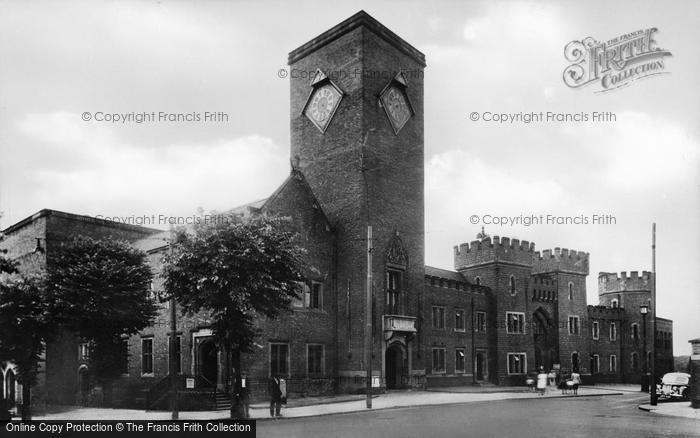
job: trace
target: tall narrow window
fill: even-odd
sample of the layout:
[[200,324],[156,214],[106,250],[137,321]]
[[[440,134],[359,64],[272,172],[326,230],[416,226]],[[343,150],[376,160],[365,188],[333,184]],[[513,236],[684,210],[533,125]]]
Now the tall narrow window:
[[457,348],[455,351],[455,372],[458,373],[464,373],[465,371],[465,349],[463,348]]
[[510,293],[511,295],[515,295],[516,293],[516,285],[514,276],[511,275],[510,278]]
[[151,375],[154,373],[153,364],[153,337],[149,338],[142,338],[141,343],[141,355],[142,375]]
[[616,324],[615,322],[611,322],[610,325],[609,333],[610,341],[616,341],[617,337],[617,333]]
[[600,370],[600,359],[598,354],[593,354],[591,357],[591,373],[594,374],[598,374]]
[[475,331],[480,332],[485,332],[486,330],[486,313],[481,311],[477,311],[475,314],[476,319],[475,330]]
[[455,331],[461,331],[461,332],[465,331],[465,325],[464,310],[462,309],[456,309],[455,312]]
[[438,306],[432,306],[432,327],[435,329],[445,329],[445,308]]
[[481,284],[481,279],[478,275],[476,278],[475,276],[475,284],[478,286],[482,285]]
[[445,373],[445,348],[432,348],[432,373]]
[[568,319],[568,326],[569,334],[572,335],[578,335],[579,333],[579,317],[577,316],[569,316]]
[[309,308],[316,309],[322,309],[322,304],[323,290],[321,284],[317,282],[312,282],[310,290]]
[[270,375],[274,376],[277,375],[287,376],[289,372],[289,345],[281,343],[270,343]]
[[638,341],[639,339],[639,326],[637,323],[633,323],[635,324],[632,324],[632,338],[634,341]]
[[600,331],[599,328],[599,322],[597,321],[593,321],[592,324],[592,334],[593,340],[598,340],[599,338]]
[[569,300],[573,300],[573,284],[574,283],[570,282],[568,284],[568,298]]
[[610,355],[609,368],[611,373],[612,372],[616,372],[617,370],[617,360],[616,355]]
[[391,314],[400,314],[399,303],[401,287],[401,272],[393,270],[387,270],[386,291],[386,313]]

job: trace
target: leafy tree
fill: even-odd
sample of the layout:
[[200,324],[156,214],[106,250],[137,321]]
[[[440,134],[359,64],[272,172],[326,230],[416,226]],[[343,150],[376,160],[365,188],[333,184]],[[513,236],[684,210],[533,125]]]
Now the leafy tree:
[[[259,216],[245,220],[235,216],[218,216],[219,220],[197,224],[191,231],[179,230],[174,237],[172,251],[166,256],[163,273],[165,294],[174,297],[185,312],[192,315],[202,311],[211,314],[213,338],[231,360],[236,373],[236,382],[240,381],[240,354],[251,351],[257,334],[254,322],[259,315],[272,318],[289,307],[293,298],[298,298],[299,281],[303,280],[302,250],[293,242],[294,234],[283,230],[281,220]],[[231,417],[237,416],[238,403],[232,393]]]
[[17,380],[22,386],[22,401],[21,414],[23,420],[31,420],[31,395],[30,391],[31,385],[35,384],[38,371],[38,364],[44,349],[44,341],[49,337],[52,328],[51,317],[42,279],[38,277],[25,277],[15,273],[0,273],[0,334],[0,357],[11,360],[17,368]]
[[53,305],[52,309],[61,324],[91,344],[89,362],[91,373],[103,387],[105,404],[111,404],[112,383],[123,371],[123,338],[138,332],[152,323],[157,311],[155,300],[150,295],[152,273],[146,261],[146,254],[132,247],[129,243],[110,239],[97,240],[87,237],[78,237],[61,246],[48,266],[49,280]]

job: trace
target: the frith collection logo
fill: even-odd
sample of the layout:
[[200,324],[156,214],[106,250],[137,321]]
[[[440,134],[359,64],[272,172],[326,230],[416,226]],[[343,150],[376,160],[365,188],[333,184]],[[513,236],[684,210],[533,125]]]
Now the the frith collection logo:
[[622,35],[604,42],[597,41],[590,36],[580,41],[573,41],[565,46],[565,57],[571,64],[564,70],[563,79],[566,85],[572,88],[579,88],[594,83],[599,83],[601,89],[596,92],[605,92],[625,86],[638,79],[654,75],[667,73],[664,57],[671,56],[671,52],[658,47],[654,38],[657,28],[649,28]]

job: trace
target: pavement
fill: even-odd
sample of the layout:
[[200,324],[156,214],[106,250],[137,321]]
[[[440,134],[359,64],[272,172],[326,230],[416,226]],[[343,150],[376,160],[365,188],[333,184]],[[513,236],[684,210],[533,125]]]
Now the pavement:
[[[564,395],[558,389],[550,388],[543,396],[522,387],[477,386],[434,388],[428,391],[416,390],[389,391],[383,394],[375,395],[372,399],[372,410],[376,410],[407,407],[445,405],[513,399],[537,399],[571,397],[619,395],[623,392],[633,392],[633,385],[619,385],[602,387],[580,387],[576,396],[570,394]],[[340,395],[328,397],[293,399],[282,409],[282,416],[286,418],[308,417],[355,412],[367,411],[365,395]],[[35,415],[32,419],[39,420],[171,420],[171,413],[167,411],[148,411],[128,409],[80,408],[67,408],[57,412]],[[182,420],[204,420],[229,418],[229,411],[181,411],[178,416]],[[255,403],[250,406],[250,418],[262,420],[270,419],[268,403]]]
[[695,409],[691,407],[691,402],[667,402],[659,401],[655,407],[649,404],[643,404],[638,406],[640,410],[646,411],[654,414],[675,417],[691,418],[692,419],[700,420],[700,409]]

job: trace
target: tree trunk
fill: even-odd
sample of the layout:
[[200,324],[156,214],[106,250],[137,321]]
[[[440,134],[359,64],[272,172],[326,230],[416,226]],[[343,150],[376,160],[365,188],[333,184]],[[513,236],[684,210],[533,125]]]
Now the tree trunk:
[[[29,384],[22,383],[22,398],[21,413],[21,417],[23,421],[31,421],[31,407],[30,409],[31,401],[31,385]],[[31,379],[25,379],[28,381]]]
[[234,349],[231,353],[232,361],[232,367],[234,370],[233,382],[231,394],[231,411],[230,413],[231,419],[238,418],[244,418],[245,416],[243,404],[241,402],[240,391],[241,393],[241,372],[240,367],[241,361],[240,352],[238,349]]

